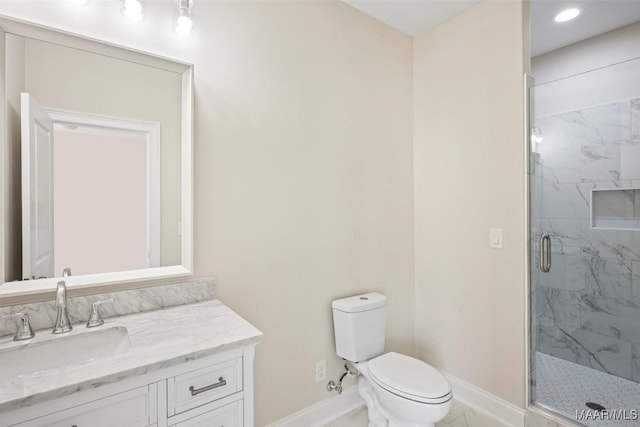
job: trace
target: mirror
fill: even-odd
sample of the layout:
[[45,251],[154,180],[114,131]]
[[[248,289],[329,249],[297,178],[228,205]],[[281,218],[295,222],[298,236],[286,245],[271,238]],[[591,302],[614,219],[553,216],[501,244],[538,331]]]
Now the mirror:
[[191,211],[192,89],[192,66],[123,48],[1,18],[3,86],[2,114],[6,129],[3,136],[2,195],[0,199],[0,228],[5,254],[0,261],[0,297],[30,294],[52,289],[64,274],[68,287],[84,287],[191,274]]

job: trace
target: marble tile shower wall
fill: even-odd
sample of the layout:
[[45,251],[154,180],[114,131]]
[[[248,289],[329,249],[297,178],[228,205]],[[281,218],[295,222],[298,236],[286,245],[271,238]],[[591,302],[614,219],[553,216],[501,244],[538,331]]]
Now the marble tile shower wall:
[[[533,189],[533,237],[547,232],[552,238],[552,267],[550,273],[541,273],[537,267],[537,257],[532,257],[533,291],[535,319],[534,342],[539,351],[640,383],[640,231],[595,229],[591,227],[590,191],[595,188],[640,188],[640,98],[536,119],[536,126],[542,130],[544,140],[535,156],[535,179]],[[640,208],[640,200],[631,200],[637,212]]]

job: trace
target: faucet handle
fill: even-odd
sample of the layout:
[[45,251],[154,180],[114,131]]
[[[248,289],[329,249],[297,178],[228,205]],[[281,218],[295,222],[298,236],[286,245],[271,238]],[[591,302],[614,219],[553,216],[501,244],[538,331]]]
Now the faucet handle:
[[110,298],[103,300],[97,301],[93,303],[88,321],[86,327],[89,328],[100,326],[104,324],[104,321],[101,315],[99,310],[99,306],[105,303],[112,303],[114,299]]
[[22,321],[18,321],[17,330],[13,340],[18,341],[27,340],[33,338],[35,334],[31,326],[28,314],[19,312],[20,313],[16,313],[2,316],[0,319],[1,320],[9,318],[17,317]]

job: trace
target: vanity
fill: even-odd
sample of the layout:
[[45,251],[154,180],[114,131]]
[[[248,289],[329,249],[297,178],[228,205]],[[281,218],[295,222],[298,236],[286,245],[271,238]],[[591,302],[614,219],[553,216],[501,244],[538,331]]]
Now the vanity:
[[[254,426],[253,370],[254,350],[263,334],[216,298],[214,279],[183,280],[193,274],[193,65],[68,31],[0,16],[0,88],[0,122],[3,126],[0,172],[0,234],[5,251],[0,258],[0,426],[129,427]],[[36,333],[16,334],[16,329],[26,325],[27,316]],[[92,305],[99,303],[106,322],[96,322]],[[166,285],[167,278],[183,282]]]
[[40,427],[49,426],[75,426],[180,427],[203,426],[230,427],[253,426],[253,371],[254,349],[263,335],[257,329],[218,300],[205,301],[106,319],[104,325],[90,329],[78,323],[70,333],[53,336],[49,330],[38,330],[35,337],[27,342],[12,341],[12,336],[5,336],[0,342],[0,366],[11,367],[0,374],[0,426]]

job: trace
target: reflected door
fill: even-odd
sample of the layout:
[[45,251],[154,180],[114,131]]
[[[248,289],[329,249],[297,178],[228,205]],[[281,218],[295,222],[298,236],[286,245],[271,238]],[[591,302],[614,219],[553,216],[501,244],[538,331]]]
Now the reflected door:
[[21,151],[22,161],[22,204],[23,278],[35,279],[40,278],[52,277],[54,272],[53,187],[53,158],[52,154],[53,140],[53,121],[33,97],[27,93],[21,93],[22,139]]

